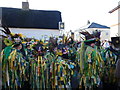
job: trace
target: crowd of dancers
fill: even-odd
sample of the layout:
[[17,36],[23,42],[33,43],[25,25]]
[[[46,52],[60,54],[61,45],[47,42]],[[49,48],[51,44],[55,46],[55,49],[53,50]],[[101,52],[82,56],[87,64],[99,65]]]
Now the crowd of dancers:
[[22,36],[24,35],[20,34],[15,34],[11,33],[7,27],[3,27],[6,35],[3,39],[3,50],[2,50],[0,59],[2,64],[2,88],[5,89],[5,88],[12,89],[10,88],[17,89],[25,88],[34,89],[54,89],[61,88],[68,89],[66,88],[73,89],[79,89],[83,90],[92,89],[96,89],[94,90],[101,89],[111,88],[115,89],[118,88],[118,84],[119,80],[118,79],[119,75],[117,75],[116,68],[116,64],[119,58],[120,53],[119,50],[115,49],[115,46],[112,41],[110,42],[109,46],[105,48],[105,47],[100,44],[100,34],[98,31],[96,34],[92,35],[87,32],[81,32],[81,34],[85,35],[85,39],[79,42],[74,40],[74,33],[73,33],[68,37],[64,35],[61,37],[50,37],[49,40],[38,40],[34,38],[27,38]]

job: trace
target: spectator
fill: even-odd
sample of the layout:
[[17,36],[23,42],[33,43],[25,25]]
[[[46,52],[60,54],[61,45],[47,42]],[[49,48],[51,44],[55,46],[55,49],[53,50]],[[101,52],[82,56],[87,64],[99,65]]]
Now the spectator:
[[103,46],[105,49],[109,47],[110,45],[108,41],[106,39],[103,44]]

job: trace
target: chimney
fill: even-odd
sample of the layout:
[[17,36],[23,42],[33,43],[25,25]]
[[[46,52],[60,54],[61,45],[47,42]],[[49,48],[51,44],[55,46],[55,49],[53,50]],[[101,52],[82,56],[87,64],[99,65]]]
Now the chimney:
[[25,10],[29,10],[29,2],[27,0],[26,2],[22,2],[22,9]]

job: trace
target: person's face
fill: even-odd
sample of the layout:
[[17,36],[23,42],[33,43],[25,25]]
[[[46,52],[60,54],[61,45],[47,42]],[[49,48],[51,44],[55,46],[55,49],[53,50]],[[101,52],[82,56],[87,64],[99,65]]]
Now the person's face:
[[89,46],[94,47],[95,45],[95,43],[91,43],[91,45]]
[[17,48],[18,50],[22,49],[22,45],[20,44]]
[[109,45],[112,45],[112,43],[109,43]]
[[30,49],[30,46],[27,46],[27,49]]

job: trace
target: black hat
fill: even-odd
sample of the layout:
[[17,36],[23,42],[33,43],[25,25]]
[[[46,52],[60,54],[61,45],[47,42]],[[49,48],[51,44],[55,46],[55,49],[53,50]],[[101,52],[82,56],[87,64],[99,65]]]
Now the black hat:
[[94,43],[98,41],[96,38],[92,38],[88,40],[86,40],[83,42],[87,45],[91,45],[89,44]]
[[23,43],[20,42],[15,42],[13,46],[13,47],[17,47],[21,44]]
[[120,47],[120,37],[111,37],[112,44],[116,47]]
[[30,46],[31,44],[32,43],[28,42],[27,41],[26,46]]

